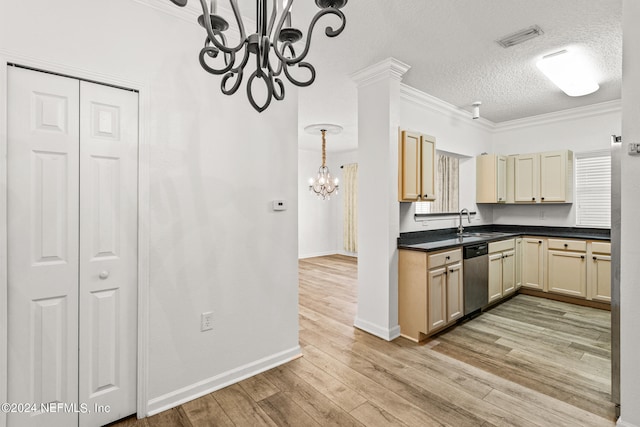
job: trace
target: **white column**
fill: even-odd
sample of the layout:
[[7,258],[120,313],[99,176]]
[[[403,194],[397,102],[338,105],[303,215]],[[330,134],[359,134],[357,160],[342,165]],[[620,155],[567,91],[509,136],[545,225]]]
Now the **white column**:
[[640,18],[640,3],[636,0],[623,0],[623,79],[622,96],[623,114],[622,133],[623,137],[621,171],[621,272],[620,300],[621,376],[621,417],[617,425],[628,427],[640,425],[640,367],[638,363],[638,354],[640,354],[640,336],[638,329],[640,322],[640,311],[637,306],[640,299],[640,287],[637,282],[640,275],[640,246],[637,241],[640,234],[640,223],[637,218],[640,207],[640,156],[627,155],[629,143],[640,143],[640,27],[636,24]]
[[355,326],[386,340],[391,340],[399,336],[398,313],[397,241],[399,234],[398,170],[398,138],[400,91],[401,78],[411,67],[390,57],[351,76],[358,86],[358,160],[359,166],[358,187],[358,305]]

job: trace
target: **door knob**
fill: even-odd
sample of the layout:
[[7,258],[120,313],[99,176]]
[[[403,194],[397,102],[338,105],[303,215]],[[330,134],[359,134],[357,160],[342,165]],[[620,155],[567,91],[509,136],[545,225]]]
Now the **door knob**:
[[104,280],[108,278],[109,276],[109,272],[107,271],[102,271],[99,275],[100,279]]

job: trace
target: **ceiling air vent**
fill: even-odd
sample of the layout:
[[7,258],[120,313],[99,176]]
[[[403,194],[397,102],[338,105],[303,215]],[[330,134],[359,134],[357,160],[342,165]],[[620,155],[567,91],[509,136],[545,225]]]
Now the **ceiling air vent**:
[[524,29],[509,35],[497,41],[503,48],[511,47],[544,34],[544,33],[540,27],[535,25],[525,29]]

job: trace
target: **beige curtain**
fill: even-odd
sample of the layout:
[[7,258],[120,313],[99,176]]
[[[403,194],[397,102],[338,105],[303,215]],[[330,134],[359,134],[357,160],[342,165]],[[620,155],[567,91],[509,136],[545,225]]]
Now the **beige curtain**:
[[445,213],[458,211],[458,200],[459,196],[458,192],[459,184],[459,158],[437,154],[436,157],[437,166],[436,181],[436,199],[433,203],[431,213]]
[[350,252],[357,252],[358,216],[358,203],[357,199],[358,193],[358,181],[357,176],[358,168],[358,164],[349,164],[343,166],[343,181],[341,185],[343,194],[343,246],[345,251]]

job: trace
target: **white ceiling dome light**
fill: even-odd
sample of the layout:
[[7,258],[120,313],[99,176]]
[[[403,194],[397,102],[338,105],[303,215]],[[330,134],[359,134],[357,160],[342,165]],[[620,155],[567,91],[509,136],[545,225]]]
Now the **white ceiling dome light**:
[[569,96],[576,97],[591,94],[599,89],[599,85],[592,74],[592,67],[585,58],[574,51],[563,50],[546,56],[537,62],[537,67],[557,86]]

